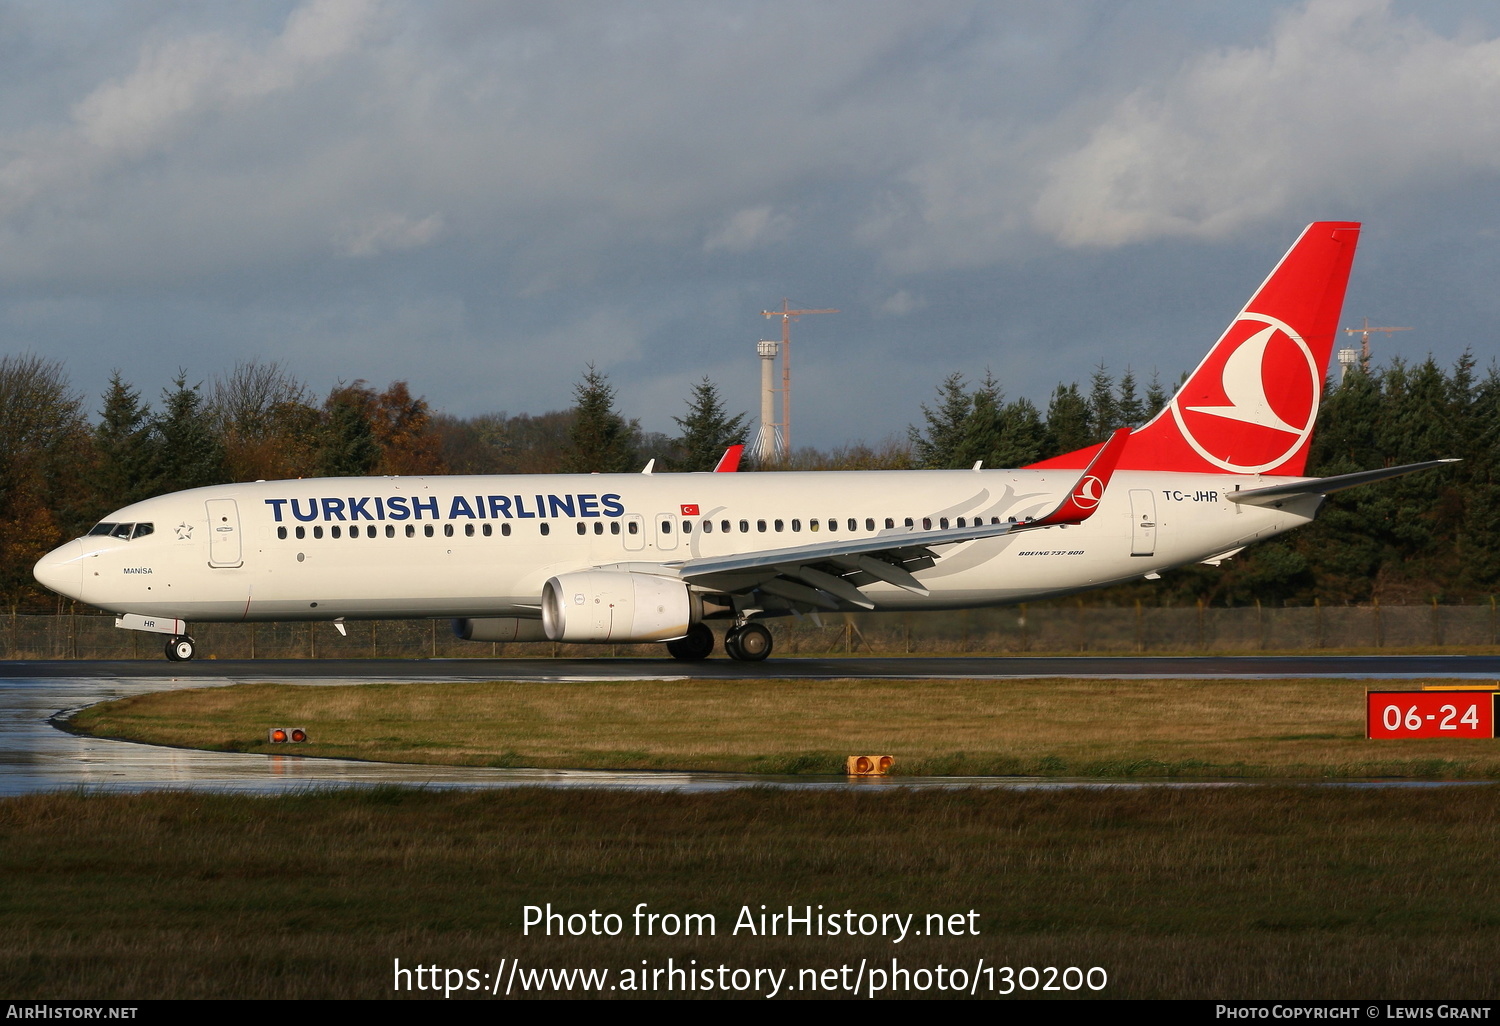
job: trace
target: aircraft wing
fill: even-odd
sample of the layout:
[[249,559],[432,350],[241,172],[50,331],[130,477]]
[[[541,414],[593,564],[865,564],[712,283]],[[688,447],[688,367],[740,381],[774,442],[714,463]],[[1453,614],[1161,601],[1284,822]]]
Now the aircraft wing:
[[1276,506],[1292,498],[1308,496],[1322,496],[1334,492],[1461,461],[1455,458],[1431,461],[1323,478],[1315,478],[1287,484],[1230,492],[1225,497],[1231,502],[1262,506]]
[[852,606],[871,610],[875,604],[859,590],[862,585],[882,581],[924,596],[929,592],[912,573],[934,565],[939,547],[1056,526],[1083,523],[1099,504],[1130,431],[1119,428],[1090,463],[1058,507],[1042,517],[942,530],[896,529],[865,538],[845,538],[792,547],[676,561],[653,565],[654,572],[668,571],[695,585],[733,594],[759,590],[800,605],[831,610]]

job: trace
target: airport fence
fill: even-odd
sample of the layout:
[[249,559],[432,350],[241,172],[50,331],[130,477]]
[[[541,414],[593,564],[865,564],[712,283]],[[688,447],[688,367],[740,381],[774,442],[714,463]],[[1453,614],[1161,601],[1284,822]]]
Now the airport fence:
[[[1101,606],[1054,604],[938,613],[825,615],[772,622],[777,655],[1065,654],[1096,653],[1217,654],[1265,652],[1500,649],[1500,614],[1493,599],[1474,605],[1395,605],[1268,607],[1207,607]],[[586,646],[545,643],[474,643],[455,638],[446,620],[349,621],[344,637],[329,623],[194,624],[199,658],[399,658],[660,656],[661,645]],[[30,615],[13,613],[0,619],[0,649],[6,659],[161,659],[165,637],[116,629],[111,616],[82,614]]]

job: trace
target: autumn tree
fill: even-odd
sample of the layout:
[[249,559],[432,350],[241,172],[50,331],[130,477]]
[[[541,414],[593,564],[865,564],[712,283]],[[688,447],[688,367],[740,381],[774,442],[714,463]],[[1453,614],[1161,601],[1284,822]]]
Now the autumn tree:
[[73,392],[60,363],[29,354],[0,358],[0,593],[9,604],[41,598],[30,571],[36,559],[62,541],[81,532],[93,512],[90,491],[80,472],[91,463],[90,437],[81,396]]

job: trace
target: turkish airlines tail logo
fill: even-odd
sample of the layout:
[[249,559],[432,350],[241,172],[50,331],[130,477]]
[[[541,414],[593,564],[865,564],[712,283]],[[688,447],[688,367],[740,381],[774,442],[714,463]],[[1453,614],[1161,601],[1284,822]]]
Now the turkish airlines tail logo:
[[[1119,469],[1302,476],[1360,228],[1352,222],[1317,222],[1305,230],[1162,412],[1132,435],[1119,463]],[[1083,468],[1098,450],[1096,446],[1032,465],[1038,468]]]

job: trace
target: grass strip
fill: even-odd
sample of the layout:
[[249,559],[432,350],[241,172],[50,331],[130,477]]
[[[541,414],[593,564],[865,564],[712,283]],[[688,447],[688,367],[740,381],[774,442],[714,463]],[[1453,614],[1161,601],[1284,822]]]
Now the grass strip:
[[384,761],[475,766],[723,771],[775,774],[841,774],[848,754],[894,754],[896,773],[908,775],[1008,775],[1125,778],[1369,778],[1486,779],[1500,777],[1500,745],[1492,740],[1366,740],[1364,726],[1365,682],[1325,680],[1027,680],[606,681],[581,683],[381,684],[330,687],[259,684],[163,692],[99,704],[73,716],[72,729],[99,736],[210,750],[286,754],[294,749],[265,740],[268,726],[304,725],[313,739],[296,754]]
[[[904,966],[1101,966],[1110,976],[1102,997],[1495,998],[1500,989],[1492,958],[1500,937],[1500,882],[1492,861],[1500,835],[1500,788],[1486,785],[1397,789],[1336,786],[840,792],[751,790],[712,795],[522,789],[494,792],[440,792],[387,788],[269,798],[210,794],[42,795],[0,800],[0,989],[11,999],[189,997],[305,998],[393,996],[393,961],[487,972],[509,957],[531,967],[631,969],[667,963],[801,969],[900,961]],[[872,913],[976,913],[977,937],[765,937],[731,933],[742,907]],[[631,912],[641,902],[657,913],[713,913],[714,936],[680,937],[522,935],[523,905],[551,903],[560,913]]]

